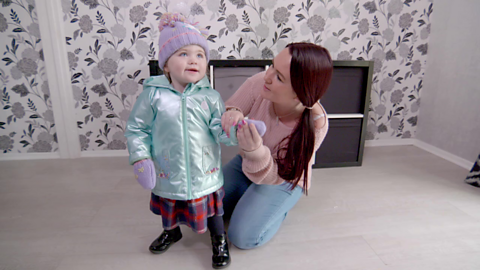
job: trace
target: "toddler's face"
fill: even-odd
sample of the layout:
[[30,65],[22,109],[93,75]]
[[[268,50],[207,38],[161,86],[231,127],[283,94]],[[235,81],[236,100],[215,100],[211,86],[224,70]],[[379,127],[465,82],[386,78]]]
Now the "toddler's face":
[[173,85],[175,89],[183,91],[188,83],[195,83],[202,79],[205,75],[207,66],[206,58],[204,49],[197,45],[187,45],[176,51],[168,60],[165,65],[164,70],[169,73]]

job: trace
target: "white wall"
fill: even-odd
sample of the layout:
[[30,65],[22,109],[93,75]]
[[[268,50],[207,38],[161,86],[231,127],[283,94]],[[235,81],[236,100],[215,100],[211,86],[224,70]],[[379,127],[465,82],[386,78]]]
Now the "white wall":
[[427,65],[424,81],[425,85],[421,93],[421,102],[417,135],[417,139],[465,159],[473,161],[480,152],[480,81],[479,77],[480,71],[480,19],[479,15],[480,9],[480,1],[474,0],[437,0],[433,3],[435,7],[430,38]]

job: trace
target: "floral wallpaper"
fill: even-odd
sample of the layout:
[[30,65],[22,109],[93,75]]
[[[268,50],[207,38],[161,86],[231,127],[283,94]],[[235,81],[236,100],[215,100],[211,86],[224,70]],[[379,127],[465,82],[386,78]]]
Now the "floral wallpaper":
[[0,64],[0,82],[1,100],[0,129],[0,151],[4,153],[41,152],[52,152],[58,150],[54,119],[43,55],[41,38],[34,0],[1,0],[0,15],[0,52],[2,52],[2,60]]
[[[371,60],[375,62],[368,127],[367,139],[411,138],[415,136],[420,99],[433,9],[432,0],[230,0],[162,0],[158,1],[106,0],[61,0],[69,63],[81,150],[127,149],[123,134],[130,111],[140,91],[143,80],[149,76],[148,61],[157,57],[158,21],[163,12],[179,10],[209,29],[210,53],[212,59],[271,59],[291,41],[308,41],[327,47],[335,60]],[[48,85],[42,63],[41,42],[35,15],[33,0],[0,0],[0,35],[9,37],[8,43],[3,37],[1,42],[5,52],[1,67],[3,113],[0,117],[0,149],[6,151],[55,151],[56,143],[54,124],[48,97]]]

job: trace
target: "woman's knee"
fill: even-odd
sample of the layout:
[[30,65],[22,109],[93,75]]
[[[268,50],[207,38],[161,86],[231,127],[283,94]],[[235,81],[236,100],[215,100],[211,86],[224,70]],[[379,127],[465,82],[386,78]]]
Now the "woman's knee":
[[228,230],[228,237],[234,246],[240,249],[253,249],[261,246],[265,244],[271,240],[276,234],[280,228],[287,214],[288,213],[284,213],[274,220],[266,221],[262,222],[261,220],[252,221],[247,217],[242,218],[237,215],[230,220],[230,224]]
[[247,229],[249,228],[240,228],[236,226],[230,226],[228,230],[228,237],[231,243],[237,248],[246,250],[255,248],[261,245],[261,244],[257,239],[259,238],[258,234],[256,235],[252,232]]
[[269,241],[277,231],[279,226],[281,222],[272,224],[261,222],[253,222],[247,218],[239,218],[238,216],[234,216],[230,221],[230,224],[228,230],[228,237],[231,242],[235,246],[240,249],[253,249],[261,246]]

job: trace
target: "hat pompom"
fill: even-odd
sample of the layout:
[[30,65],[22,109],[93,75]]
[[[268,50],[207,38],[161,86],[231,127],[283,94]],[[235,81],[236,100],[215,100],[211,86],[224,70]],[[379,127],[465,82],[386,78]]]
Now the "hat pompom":
[[178,22],[184,23],[186,28],[187,27],[198,32],[204,36],[205,37],[209,36],[208,35],[208,29],[204,28],[200,28],[198,21],[194,23],[188,20],[185,16],[180,13],[174,12],[176,13],[168,12],[162,15],[160,19],[159,26],[159,30],[161,31],[166,27],[175,27],[175,23]]
[[178,13],[173,13],[167,12],[169,13],[165,13],[161,16],[159,26],[159,30],[161,31],[166,27],[173,27],[175,26],[175,22],[187,22],[187,20],[182,14]]

